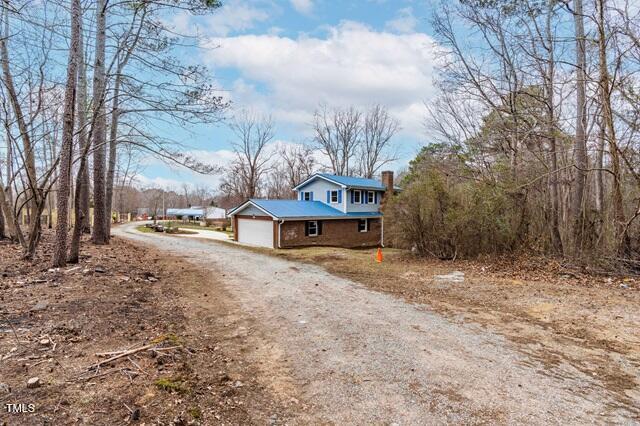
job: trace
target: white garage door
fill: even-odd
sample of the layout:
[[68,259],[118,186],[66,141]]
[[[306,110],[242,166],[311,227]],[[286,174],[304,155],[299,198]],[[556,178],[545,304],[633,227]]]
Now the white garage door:
[[273,221],[268,220],[246,219],[238,218],[238,242],[247,244],[272,248],[274,247],[273,240]]

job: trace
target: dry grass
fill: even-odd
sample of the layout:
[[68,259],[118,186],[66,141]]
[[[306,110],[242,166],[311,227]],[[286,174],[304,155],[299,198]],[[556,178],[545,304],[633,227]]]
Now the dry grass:
[[[640,303],[640,282],[637,278],[621,276],[600,276],[568,270],[554,260],[541,258],[519,259],[488,259],[472,261],[445,261],[416,258],[406,251],[383,248],[384,261],[380,264],[375,261],[376,249],[356,250],[322,247],[280,250],[253,248],[246,249],[269,255],[321,266],[333,274],[347,278],[373,289],[391,294],[413,303],[422,304],[452,319],[476,324],[503,335],[514,343],[518,349],[546,366],[548,374],[554,374],[554,368],[561,362],[569,363],[579,370],[598,378],[604,386],[616,394],[622,404],[633,405],[640,400],[640,380],[633,366],[640,365],[640,331],[637,327],[640,317],[637,307]],[[461,270],[465,275],[464,282],[457,283],[438,280],[433,276],[448,273]]]

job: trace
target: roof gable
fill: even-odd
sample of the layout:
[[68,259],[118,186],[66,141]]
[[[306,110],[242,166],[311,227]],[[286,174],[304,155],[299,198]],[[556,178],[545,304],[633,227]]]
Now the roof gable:
[[387,189],[382,183],[374,179],[370,179],[348,176],[342,176],[325,173],[316,173],[295,187],[294,190],[300,189],[317,179],[323,179],[346,188],[360,188],[385,191]]
[[249,199],[249,200],[230,210],[227,214],[229,216],[234,215],[239,213],[243,210],[249,207],[254,207],[256,208],[264,213],[269,216],[275,217],[275,215],[270,212],[266,210],[261,206],[256,203],[255,201],[264,201],[262,200],[255,200]]

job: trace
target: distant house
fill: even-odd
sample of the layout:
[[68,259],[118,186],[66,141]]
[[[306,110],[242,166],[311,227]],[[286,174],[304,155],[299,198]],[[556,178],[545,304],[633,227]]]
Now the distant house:
[[204,215],[204,211],[202,207],[191,207],[189,208],[170,208],[166,209],[166,217],[174,219],[179,219],[185,221],[201,221]]
[[286,248],[317,245],[345,247],[350,248],[383,245],[383,216],[380,209],[383,200],[389,191],[394,191],[392,171],[382,172],[382,181],[320,173],[315,174],[294,188],[297,195],[297,200],[276,200],[250,199],[230,211],[229,215],[232,219],[235,240],[242,243],[272,248]]
[[179,219],[186,221],[204,221],[214,223],[225,223],[227,219],[226,210],[218,207],[204,207],[194,206],[187,208],[169,208],[166,213],[168,218]]

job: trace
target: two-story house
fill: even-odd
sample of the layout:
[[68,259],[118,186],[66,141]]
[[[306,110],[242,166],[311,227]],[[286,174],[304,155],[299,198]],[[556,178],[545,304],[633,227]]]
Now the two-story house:
[[250,199],[230,211],[229,215],[232,219],[235,241],[247,244],[272,248],[286,248],[317,245],[345,247],[350,248],[383,245],[384,224],[380,207],[388,192],[394,190],[393,181],[393,172],[385,171],[382,175],[382,183],[376,180],[319,173],[313,175],[294,188],[297,195],[297,200],[276,200]]

